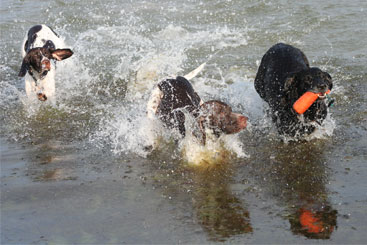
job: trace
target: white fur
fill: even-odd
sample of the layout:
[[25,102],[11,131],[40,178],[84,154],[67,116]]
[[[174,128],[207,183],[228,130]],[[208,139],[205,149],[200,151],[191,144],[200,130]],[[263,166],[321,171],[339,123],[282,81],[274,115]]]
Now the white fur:
[[[25,90],[27,95],[29,99],[37,99],[37,94],[42,93],[46,95],[49,100],[53,101],[55,93],[55,62],[51,60],[51,69],[45,77],[42,80],[37,72],[33,72],[34,76],[37,80],[37,85],[32,77],[27,72],[24,78],[25,82]],[[37,33],[37,37],[34,42],[30,44],[30,49],[39,47],[43,47],[47,40],[51,40],[55,45],[55,49],[59,49],[66,48],[63,40],[57,36],[55,34],[49,27],[45,25],[40,25],[42,26],[41,30]],[[21,50],[23,59],[27,54],[24,48],[25,44],[28,39],[27,33],[22,44]]]
[[154,119],[158,109],[158,107],[164,94],[163,93],[156,84],[155,87],[154,87],[148,102],[147,105],[147,117],[150,119]]

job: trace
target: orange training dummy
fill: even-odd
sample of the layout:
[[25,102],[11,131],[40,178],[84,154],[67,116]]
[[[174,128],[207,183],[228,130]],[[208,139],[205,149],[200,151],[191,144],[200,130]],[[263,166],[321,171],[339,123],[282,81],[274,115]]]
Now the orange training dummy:
[[[305,93],[293,104],[293,109],[299,114],[303,114],[318,98],[318,97],[322,95],[321,93],[314,93],[309,91]],[[328,94],[330,93],[330,90],[329,90],[325,93]]]

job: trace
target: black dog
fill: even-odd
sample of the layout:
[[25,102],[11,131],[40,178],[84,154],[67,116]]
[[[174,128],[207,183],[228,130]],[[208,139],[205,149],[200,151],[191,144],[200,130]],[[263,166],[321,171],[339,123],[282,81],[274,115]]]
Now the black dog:
[[223,102],[215,100],[208,101],[204,103],[197,94],[188,80],[184,77],[179,76],[175,79],[167,79],[157,84],[153,91],[147,106],[148,116],[150,118],[157,117],[169,128],[177,128],[183,137],[185,134],[185,116],[184,112],[191,114],[195,119],[198,130],[194,130],[193,135],[198,138],[201,143],[205,145],[206,137],[206,129],[211,129],[214,135],[218,137],[222,134],[231,134],[239,132],[247,126],[247,118],[241,114],[233,113],[231,107]]
[[[279,43],[270,48],[263,57],[255,79],[255,88],[261,98],[265,100],[270,106],[273,121],[276,125],[280,134],[296,137],[311,134],[316,128],[315,122],[320,125],[327,116],[328,107],[325,101],[325,93],[333,87],[331,76],[327,73],[322,71],[318,68],[309,66],[309,63],[304,53],[300,50],[290,45]],[[302,116],[296,113],[291,106],[307,91],[322,94],[309,108]]]

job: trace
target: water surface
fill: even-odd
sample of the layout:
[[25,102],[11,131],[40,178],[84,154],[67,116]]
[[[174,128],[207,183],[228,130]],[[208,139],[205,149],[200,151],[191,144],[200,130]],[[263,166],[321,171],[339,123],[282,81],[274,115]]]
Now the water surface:
[[[0,63],[1,201],[1,244],[51,243],[66,244],[126,243],[133,244],[156,243],[235,243],[266,244],[271,243],[294,244],[349,244],[366,243],[367,194],[366,85],[367,44],[366,39],[367,5],[365,1],[309,1],[305,2],[283,1],[176,1],[12,1],[4,0],[0,4],[1,27]],[[337,100],[328,118],[315,135],[302,142],[286,142],[277,134],[265,113],[268,106],[256,95],[253,83],[262,55],[276,42],[286,42],[303,50],[312,66],[317,66],[331,74],[335,85],[331,95]],[[145,104],[155,82],[170,76],[185,74],[207,61],[206,69],[191,81],[203,100],[220,99],[231,105],[234,111],[248,115],[252,127],[237,135],[225,138],[212,155],[203,149],[204,163],[191,165],[187,159],[195,161],[197,148],[188,142],[177,145],[172,137],[163,131],[158,148],[152,152],[147,151],[152,125],[145,117]],[[58,63],[56,81],[57,103],[26,104],[23,80],[17,76],[22,59],[20,49],[25,34],[31,26],[40,23],[49,24],[75,52],[72,58]]]

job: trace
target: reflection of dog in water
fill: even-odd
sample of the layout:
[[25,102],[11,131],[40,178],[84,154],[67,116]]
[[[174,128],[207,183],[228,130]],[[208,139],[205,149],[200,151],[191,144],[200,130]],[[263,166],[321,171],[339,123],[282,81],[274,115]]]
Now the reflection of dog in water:
[[[194,222],[202,227],[202,229],[207,235],[210,241],[225,241],[233,236],[237,236],[253,232],[251,224],[250,214],[248,210],[245,201],[238,197],[231,188],[234,173],[238,171],[235,162],[237,158],[230,154],[223,153],[223,156],[219,157],[217,162],[212,162],[205,164],[194,165],[169,161],[162,161],[167,155],[163,157],[168,151],[156,152],[161,155],[154,155],[153,168],[154,177],[157,181],[157,185],[165,192],[165,196],[172,196],[179,199],[187,197],[192,203],[194,215]],[[190,221],[193,221],[191,215],[188,214]],[[189,214],[193,210],[189,207]]]
[[328,182],[327,172],[325,169],[325,160],[324,155],[325,149],[323,142],[309,142],[301,144],[286,144],[270,149],[270,152],[276,152],[276,154],[270,162],[267,162],[266,167],[260,169],[262,175],[266,174],[266,181],[261,183],[264,189],[268,187],[271,193],[287,210],[287,218],[290,223],[290,228],[294,235],[302,235],[308,238],[317,239],[329,239],[334,231],[337,227],[337,211],[333,208],[328,200],[328,191],[324,184]]
[[320,210],[316,210],[301,208],[293,215],[290,218],[291,229],[293,233],[298,234],[302,234],[308,238],[319,239],[329,239],[336,226],[337,215],[337,211],[332,209],[330,206],[326,206],[319,209]]
[[199,223],[207,233],[210,239],[214,241],[224,241],[231,236],[248,233],[253,231],[250,221],[250,216],[248,211],[243,204],[232,192],[229,185],[231,178],[231,171],[229,168],[228,163],[223,163],[207,168],[200,166],[196,166],[193,168],[195,176],[195,180],[196,186],[194,187],[193,200],[197,218]]

